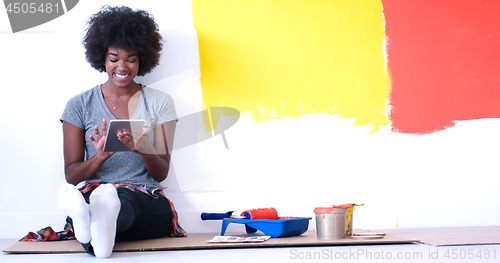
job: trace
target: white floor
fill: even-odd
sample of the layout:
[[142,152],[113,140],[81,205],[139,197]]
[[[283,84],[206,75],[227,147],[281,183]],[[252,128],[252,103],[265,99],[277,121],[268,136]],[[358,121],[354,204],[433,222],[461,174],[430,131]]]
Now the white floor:
[[[283,262],[330,262],[334,261],[343,262],[386,262],[390,261],[399,262],[440,262],[444,261],[457,262],[500,262],[500,245],[464,246],[455,246],[437,247],[419,244],[409,244],[407,245],[383,245],[359,246],[302,247],[270,248],[248,249],[223,249],[201,250],[169,251],[141,252],[125,252],[115,253],[104,262],[131,262],[135,263],[144,262],[218,262],[270,262],[274,263]],[[73,263],[103,261],[83,253],[67,254],[8,254],[3,252],[0,256],[0,263],[34,262],[38,263],[69,262]],[[6,249],[15,243],[15,239],[0,239],[0,250]]]

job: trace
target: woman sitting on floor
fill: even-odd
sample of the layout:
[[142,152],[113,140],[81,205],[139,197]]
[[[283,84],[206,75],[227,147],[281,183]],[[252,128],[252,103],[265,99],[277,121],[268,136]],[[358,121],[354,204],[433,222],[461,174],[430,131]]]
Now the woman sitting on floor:
[[[72,219],[75,236],[90,254],[103,258],[111,255],[116,238],[143,239],[158,238],[166,235],[175,236],[183,236],[184,232],[177,223],[177,217],[172,204],[163,194],[161,182],[167,178],[177,117],[172,98],[164,93],[135,82],[134,78],[151,72],[159,63],[162,40],[157,24],[149,13],[143,10],[133,10],[127,7],[113,7],[105,6],[89,19],[83,43],[86,50],[86,58],[92,67],[101,72],[107,72],[108,78],[106,82],[82,93],[69,100],[60,120],[63,124],[65,174],[66,182],[59,188],[59,205]],[[115,119],[142,119],[146,121],[142,134],[134,134],[126,129],[115,134],[107,134],[108,121]],[[131,151],[111,152],[102,151],[107,136],[116,136]],[[85,185],[79,191],[75,185],[85,181]]]

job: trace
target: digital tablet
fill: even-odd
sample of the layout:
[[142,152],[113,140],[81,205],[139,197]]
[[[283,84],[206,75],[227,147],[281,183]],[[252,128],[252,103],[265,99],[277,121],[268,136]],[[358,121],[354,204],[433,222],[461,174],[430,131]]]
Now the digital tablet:
[[106,152],[129,151],[131,150],[128,147],[120,141],[118,140],[117,135],[118,132],[124,130],[128,130],[134,133],[138,134],[142,134],[143,128],[146,120],[111,120],[108,125],[106,141],[105,140],[104,151]]

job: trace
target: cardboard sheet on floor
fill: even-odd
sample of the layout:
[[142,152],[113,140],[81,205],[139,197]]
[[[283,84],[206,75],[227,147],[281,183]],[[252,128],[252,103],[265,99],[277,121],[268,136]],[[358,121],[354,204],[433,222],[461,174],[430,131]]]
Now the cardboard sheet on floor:
[[[114,250],[116,252],[153,251],[176,250],[213,249],[274,247],[321,246],[356,245],[395,244],[406,244],[418,242],[418,240],[407,238],[401,238],[390,234],[381,239],[353,239],[331,240],[318,240],[315,231],[308,231],[302,235],[293,237],[277,238],[273,238],[261,243],[208,243],[207,241],[220,234],[218,233],[189,233],[187,237],[169,237],[150,240],[134,241],[120,241],[116,243]],[[78,241],[74,240],[68,241],[36,242],[18,242],[12,246],[3,251],[9,253],[26,254],[30,253],[34,254],[51,253],[83,253],[84,250]],[[248,236],[252,235],[237,233],[229,233],[225,235]]]
[[421,243],[436,246],[467,245],[477,245],[500,244],[500,226],[488,226],[484,227],[456,227],[434,228],[404,229],[405,228],[377,230],[388,234],[397,236],[403,238],[411,238],[420,240]]

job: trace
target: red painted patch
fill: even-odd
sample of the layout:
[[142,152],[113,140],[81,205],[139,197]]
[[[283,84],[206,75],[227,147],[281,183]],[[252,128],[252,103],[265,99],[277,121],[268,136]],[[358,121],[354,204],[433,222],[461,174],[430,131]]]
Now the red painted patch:
[[386,22],[386,34],[388,38],[388,65],[392,80],[392,90],[390,99],[391,109],[390,115],[394,132],[423,134],[430,133],[453,126],[455,120],[465,120],[500,117],[500,1],[456,0],[382,0]]

